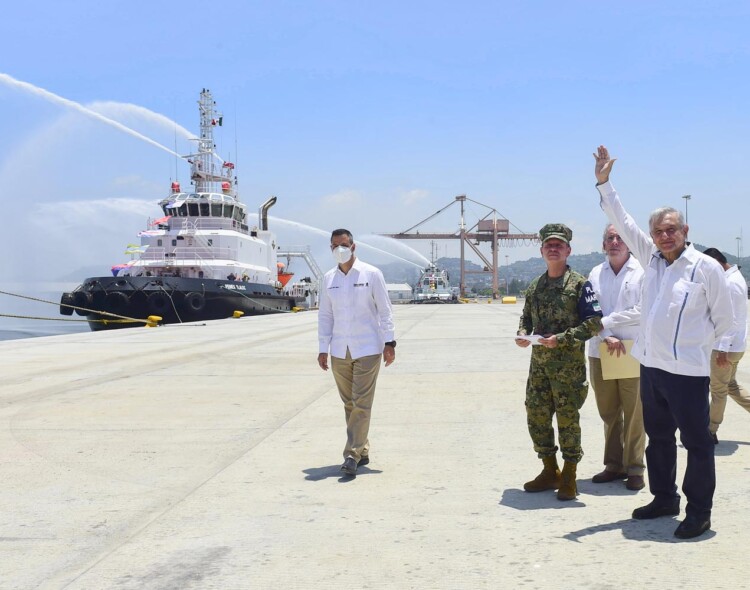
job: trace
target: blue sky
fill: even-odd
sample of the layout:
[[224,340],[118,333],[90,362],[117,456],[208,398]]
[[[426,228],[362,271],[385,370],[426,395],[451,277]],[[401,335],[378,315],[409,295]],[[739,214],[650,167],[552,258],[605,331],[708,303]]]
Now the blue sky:
[[[631,213],[644,224],[649,211],[662,204],[684,208],[683,194],[689,194],[690,239],[734,253],[748,213],[748,192],[742,171],[747,160],[750,46],[747,28],[750,6],[745,2],[628,2],[620,6],[587,2],[297,1],[200,3],[196,2],[43,1],[24,6],[14,2],[3,9],[1,72],[102,112],[173,149],[175,132],[121,104],[139,105],[197,131],[196,98],[201,88],[210,87],[227,121],[217,139],[221,153],[236,159],[242,199],[254,208],[270,194],[280,197],[272,215],[322,228],[349,227],[356,235],[404,230],[463,194],[495,208],[521,230],[534,232],[547,222],[564,221],[574,229],[573,252],[586,253],[599,249],[604,221],[594,187],[592,150],[603,142],[618,159],[613,179]],[[100,264],[104,270],[121,259],[123,245],[132,242],[175,175],[187,176],[164,151],[0,81],[0,174],[15,262],[2,261],[5,276],[33,267],[36,274],[69,270],[71,266]],[[279,227],[282,243],[319,245],[322,235]],[[459,214],[452,208],[425,228],[437,231],[455,231]],[[534,247],[503,249],[512,262],[538,254]],[[487,211],[472,204],[466,219],[472,222]],[[439,255],[456,253],[456,242],[440,245]],[[429,242],[409,242],[416,249],[428,254]],[[23,204],[9,202],[23,194]]]

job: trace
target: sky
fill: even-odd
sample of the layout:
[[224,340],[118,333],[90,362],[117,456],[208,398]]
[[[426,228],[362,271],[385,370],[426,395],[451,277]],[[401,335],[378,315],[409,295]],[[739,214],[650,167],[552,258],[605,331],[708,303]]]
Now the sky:
[[[742,170],[748,159],[750,64],[749,3],[740,1],[633,1],[629,3],[464,1],[228,1],[217,3],[133,0],[127,3],[80,0],[42,0],[32,4],[10,3],[3,10],[0,67],[0,180],[6,255],[0,259],[0,278],[61,278],[81,267],[109,267],[126,259],[124,249],[159,211],[155,204],[167,194],[172,179],[187,181],[187,167],[168,152],[192,151],[181,128],[196,134],[198,123],[196,103],[201,88],[210,88],[225,120],[216,137],[220,156],[236,161],[241,199],[254,211],[271,194],[279,199],[270,213],[282,247],[311,247],[325,257],[326,234],[335,227],[347,227],[358,237],[407,230],[464,194],[470,198],[465,219],[470,226],[493,208],[509,220],[514,231],[534,233],[547,222],[564,222],[573,229],[573,253],[599,252],[605,220],[594,185],[592,152],[603,143],[617,159],[612,178],[628,210],[645,226],[649,211],[665,205],[688,210],[689,239],[735,254],[747,222],[749,193]],[[58,101],[50,100],[12,81],[26,82],[119,122],[158,143],[163,149]],[[431,254],[430,242],[387,243],[371,241],[418,266]],[[460,222],[455,204],[419,230],[455,232]],[[500,260],[514,262],[538,255],[538,247],[501,247]],[[457,256],[456,240],[434,245],[438,256]],[[359,257],[378,264],[395,258],[362,249]]]

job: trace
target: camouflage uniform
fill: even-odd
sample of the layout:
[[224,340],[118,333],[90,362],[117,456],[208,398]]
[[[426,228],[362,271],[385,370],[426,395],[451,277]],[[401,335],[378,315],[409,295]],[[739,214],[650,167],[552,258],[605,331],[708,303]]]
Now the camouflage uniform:
[[557,414],[559,441],[564,461],[577,464],[582,456],[579,413],[588,393],[584,348],[585,342],[600,331],[602,314],[595,293],[586,278],[567,267],[563,277],[550,279],[546,273],[533,280],[528,289],[518,334],[557,335],[558,344],[556,348],[533,346],[526,392],[527,421],[534,448],[540,458],[556,456],[556,449],[551,415]]

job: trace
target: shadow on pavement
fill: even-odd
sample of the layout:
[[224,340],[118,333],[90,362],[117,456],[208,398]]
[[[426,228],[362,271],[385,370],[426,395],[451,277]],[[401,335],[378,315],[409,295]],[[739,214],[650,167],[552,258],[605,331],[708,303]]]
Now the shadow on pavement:
[[[684,540],[676,538],[673,534],[681,519],[677,518],[660,518],[646,521],[627,518],[613,522],[595,525],[565,534],[561,538],[578,543],[583,538],[597,534],[620,530],[624,538],[636,541],[647,541],[665,543],[699,542],[709,540],[716,536],[716,531],[710,530],[696,539]],[[529,493],[519,489],[506,489],[498,504],[519,510],[539,510],[552,509],[582,508],[587,505],[579,499],[572,501],[558,501],[553,490],[536,493]],[[623,488],[618,492],[630,494],[634,493]]]
[[750,445],[750,443],[742,441],[732,441],[719,439],[719,444],[715,446],[715,456],[729,456],[733,454],[738,450],[740,446],[746,446]]
[[[303,470],[306,475],[304,480],[313,481],[318,481],[330,478],[337,478],[341,483],[352,481],[357,477],[343,474],[340,469],[340,464],[328,465],[330,466],[308,468]],[[382,473],[382,471],[368,468],[367,466],[362,466],[357,471],[357,476]]]
[[646,541],[662,543],[677,543],[706,541],[716,536],[716,531],[710,530],[696,538],[687,540],[677,539],[673,534],[679,523],[680,519],[666,518],[660,518],[648,521],[640,521],[633,519],[624,519],[613,522],[596,525],[565,534],[562,538],[575,542],[580,542],[580,539],[597,534],[620,530],[625,538],[636,541]]
[[581,508],[587,506],[579,499],[568,501],[559,501],[556,496],[556,491],[552,490],[541,492],[530,493],[520,489],[506,489],[503,494],[499,504],[505,506],[519,510],[559,509],[574,508]]

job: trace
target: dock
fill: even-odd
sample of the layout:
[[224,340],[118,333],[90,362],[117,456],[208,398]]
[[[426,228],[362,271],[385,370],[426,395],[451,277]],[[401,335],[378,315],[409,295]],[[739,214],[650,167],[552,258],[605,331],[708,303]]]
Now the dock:
[[[647,489],[632,493],[620,482],[594,485],[590,477],[602,469],[603,431],[592,389],[582,411],[584,457],[578,468],[578,499],[559,502],[553,492],[526,494],[521,486],[541,470],[526,428],[524,395],[530,352],[513,344],[521,304],[396,305],[397,360],[380,373],[371,423],[371,461],[354,479],[340,477],[345,431],[343,408],[331,375],[317,367],[317,311],[1,342],[2,376],[0,404],[0,589],[175,589],[608,589],[631,587],[657,590],[686,588],[735,589],[749,587],[744,548],[750,546],[750,416],[729,399],[716,450],[717,486],[710,533],[684,542],[673,537],[678,519],[632,520],[631,510],[652,500]],[[750,365],[743,359],[737,380],[750,387]],[[682,478],[687,454],[678,448],[678,483]]]

